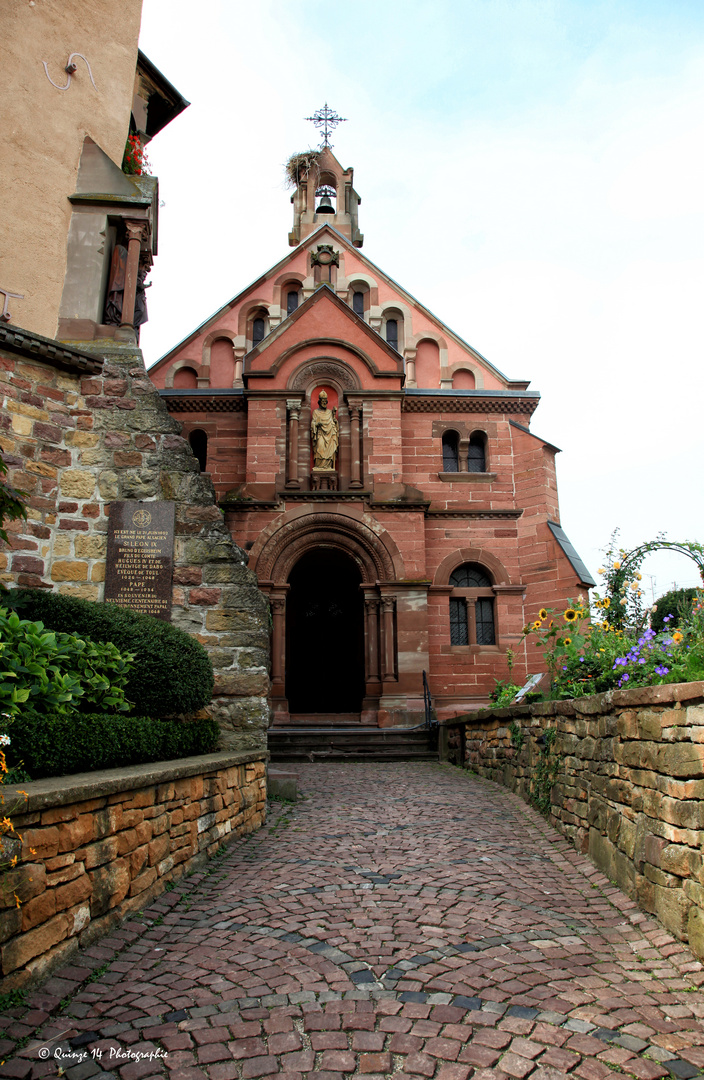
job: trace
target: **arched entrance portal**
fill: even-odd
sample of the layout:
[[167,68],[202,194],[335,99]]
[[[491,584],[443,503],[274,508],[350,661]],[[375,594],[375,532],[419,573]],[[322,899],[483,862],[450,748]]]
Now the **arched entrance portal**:
[[360,571],[354,560],[343,551],[327,548],[315,548],[304,553],[291,570],[286,601],[286,694],[291,714],[357,713],[361,711],[365,687],[364,642],[364,613]]

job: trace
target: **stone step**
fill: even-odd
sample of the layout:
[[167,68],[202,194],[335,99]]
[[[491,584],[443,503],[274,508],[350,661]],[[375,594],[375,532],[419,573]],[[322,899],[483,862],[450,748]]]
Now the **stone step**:
[[437,760],[437,735],[425,728],[416,729],[400,728],[340,728],[327,726],[315,728],[273,728],[268,731],[271,762],[282,762],[336,760],[367,760],[371,761],[404,760]]

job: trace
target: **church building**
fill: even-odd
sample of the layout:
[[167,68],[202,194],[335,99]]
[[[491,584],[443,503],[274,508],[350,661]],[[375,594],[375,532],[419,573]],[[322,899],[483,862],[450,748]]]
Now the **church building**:
[[360,722],[371,726],[414,725],[422,722],[424,672],[439,717],[486,704],[497,680],[508,678],[506,649],[515,652],[513,682],[542,669],[542,656],[527,647],[521,630],[541,607],[561,607],[594,584],[560,526],[554,446],[530,429],[540,396],[525,380],[509,379],[364,255],[352,169],[343,169],[326,143],[321,150],[291,159],[293,218],[289,253],[194,331],[150,369],[150,375],[213,484],[233,540],[244,549],[271,606],[271,702],[275,725]]

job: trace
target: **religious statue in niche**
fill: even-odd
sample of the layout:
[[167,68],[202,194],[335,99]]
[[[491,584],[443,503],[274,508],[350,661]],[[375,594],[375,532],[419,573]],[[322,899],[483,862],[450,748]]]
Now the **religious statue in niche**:
[[337,489],[335,467],[339,441],[339,427],[336,408],[328,409],[328,395],[323,389],[318,396],[318,407],[313,412],[311,422],[311,439],[313,455],[313,490],[326,489]]
[[[122,313],[126,274],[127,260],[127,248],[119,244],[114,249],[111,261],[104,317],[105,324],[119,326],[122,321]],[[151,287],[151,283],[144,283],[150,269],[144,263],[140,263],[136,291],[134,315],[134,327],[139,343],[139,327],[148,321],[146,298],[146,289]]]

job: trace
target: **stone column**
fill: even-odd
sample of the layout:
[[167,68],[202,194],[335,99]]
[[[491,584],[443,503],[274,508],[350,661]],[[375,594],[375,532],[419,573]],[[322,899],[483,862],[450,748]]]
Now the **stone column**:
[[404,350],[404,355],[406,363],[406,377],[405,386],[414,388],[417,386],[416,377],[416,357],[417,353],[416,349],[408,348]]
[[468,643],[471,645],[477,645],[476,632],[476,607],[474,598],[467,597],[466,599],[468,630]]
[[458,449],[458,471],[462,473],[468,473],[468,462],[469,438],[463,438],[459,440]]
[[123,296],[121,321],[119,329],[121,339],[137,341],[134,335],[134,316],[141,246],[142,242],[148,236],[148,223],[144,221],[126,221],[128,248],[125,277],[125,284]]
[[379,598],[375,596],[365,595],[364,603],[365,607],[365,665],[366,691],[367,695],[377,695],[380,691],[379,666],[379,643],[378,628]]
[[272,698],[285,698],[285,612],[286,602],[285,595],[272,595],[270,599],[273,625],[272,636],[272,653],[271,657],[272,669]]
[[298,473],[299,463],[299,425],[301,402],[296,399],[289,399],[286,403],[289,417],[288,432],[288,472],[286,488],[291,489],[300,489],[300,481]]
[[394,632],[393,618],[394,612],[394,598],[390,596],[381,596],[381,603],[382,616],[381,620],[382,658],[382,683],[395,681]]
[[361,404],[348,401],[348,405],[350,418],[350,438],[351,448],[350,471],[351,478],[350,483],[350,489],[358,489],[363,487],[361,475],[360,442],[360,432]]
[[234,371],[233,388],[239,388],[243,387],[243,361],[246,349],[244,347],[233,345],[234,363]]

